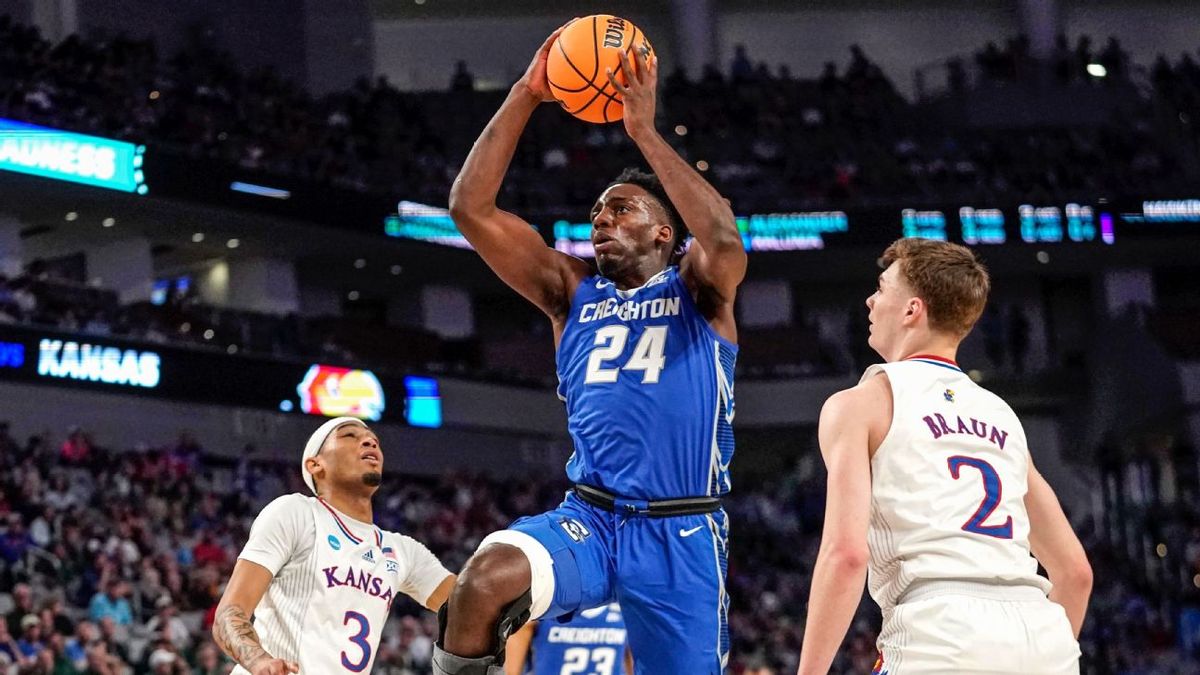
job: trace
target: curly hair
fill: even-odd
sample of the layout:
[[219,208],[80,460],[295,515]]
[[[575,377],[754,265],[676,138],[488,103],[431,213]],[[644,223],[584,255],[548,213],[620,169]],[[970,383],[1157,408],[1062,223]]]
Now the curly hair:
[[690,233],[680,214],[671,201],[661,182],[655,174],[641,170],[635,167],[630,167],[623,170],[606,188],[619,184],[631,184],[639,186],[651,194],[659,203],[665,212],[673,232],[672,260],[677,260],[686,250],[686,244]]

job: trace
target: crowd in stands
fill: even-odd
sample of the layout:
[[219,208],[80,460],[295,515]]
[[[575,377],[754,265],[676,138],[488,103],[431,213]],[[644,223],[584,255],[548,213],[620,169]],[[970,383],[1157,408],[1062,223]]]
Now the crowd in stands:
[[[1094,49],[1091,36],[1079,35],[1073,48],[1066,34],[1058,34],[1050,60],[1050,72],[1059,84],[1086,83],[1126,83],[1130,75],[1130,56],[1115,36],[1110,36],[1101,50]],[[1005,41],[1002,48],[992,40],[974,54],[974,62],[982,79],[991,82],[1017,82],[1034,80],[1038,77],[1039,65],[1032,53],[1028,36],[1019,35]],[[967,84],[966,68],[961,58],[951,60],[948,64],[954,72],[949,76],[950,90],[960,92],[965,91]]]
[[[175,442],[111,451],[75,427],[60,441],[57,431],[43,431],[19,440],[6,422],[0,424],[0,590],[0,672],[4,675],[216,675],[232,668],[208,637],[216,603],[256,512],[276,495],[305,491],[294,466],[259,461],[252,446],[230,461],[206,453],[199,441],[184,432]],[[736,487],[727,505],[733,521],[729,583],[733,645],[730,672],[736,675],[777,675],[794,672],[802,637],[806,599],[822,521],[824,476],[818,456],[802,455],[792,471]],[[1150,579],[1130,572],[1129,559],[1089,517],[1075,519],[1096,571],[1096,588],[1082,641],[1085,674],[1156,675],[1160,673],[1195,673],[1200,640],[1176,632],[1177,621],[1197,611],[1198,591],[1182,589],[1178,575]],[[437,477],[388,475],[375,503],[376,523],[424,541],[452,571],[459,568],[483,536],[520,516],[556,505],[566,485],[553,475],[506,482],[462,473]],[[399,603],[382,636],[374,673],[388,675],[426,674],[436,625],[433,615],[407,601]],[[832,672],[836,675],[869,672],[874,661],[879,612],[865,600]],[[1200,574],[1200,530],[1194,527],[1167,539]],[[1177,598],[1169,613],[1163,602]],[[1190,509],[1197,507],[1192,485]]]
[[[1143,120],[1121,119],[1097,129],[1033,128],[986,132],[953,128],[901,97],[878,65],[855,45],[844,68],[830,62],[822,73],[802,76],[754,62],[742,47],[726,71],[711,65],[699,74],[677,68],[663,73],[660,127],[685,156],[711,174],[739,209],[764,211],[827,207],[834,204],[944,198],[953,196],[1047,198],[1089,190],[1119,191],[1173,179],[1181,149],[1158,139]],[[161,55],[153,42],[118,37],[104,42],[73,35],[55,45],[42,38],[36,28],[0,19],[0,116],[152,144],[157,148],[217,158],[242,168],[312,180],[343,188],[399,195],[425,203],[444,204],[453,176],[477,134],[501,100],[501,92],[475,92],[470,71],[461,62],[447,92],[401,92],[384,79],[361,80],[345,91],[317,98],[268,69],[246,69],[202,40],[175,55]],[[522,209],[576,210],[624,166],[641,160],[618,125],[586,125],[546,106],[520,146],[503,198]],[[1016,37],[1003,52],[992,44],[977,56],[989,78],[1017,77],[1028,61],[1026,40]],[[1065,79],[1080,77],[1081,62],[1097,57],[1121,73],[1128,59],[1114,40],[1096,56],[1085,39],[1071,52],[1064,43],[1056,64]],[[1194,76],[1183,64],[1180,76],[1159,79],[1159,95],[1184,106],[1194,103]]]

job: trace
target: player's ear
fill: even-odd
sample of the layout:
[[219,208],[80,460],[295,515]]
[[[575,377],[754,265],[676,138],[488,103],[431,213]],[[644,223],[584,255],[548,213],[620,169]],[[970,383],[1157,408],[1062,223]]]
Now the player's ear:
[[323,477],[324,470],[323,462],[319,455],[308,458],[305,463],[306,468],[313,477],[315,483],[315,479]]
[[905,312],[905,320],[913,319],[915,320],[926,309],[923,301],[918,297],[913,297],[908,300]]

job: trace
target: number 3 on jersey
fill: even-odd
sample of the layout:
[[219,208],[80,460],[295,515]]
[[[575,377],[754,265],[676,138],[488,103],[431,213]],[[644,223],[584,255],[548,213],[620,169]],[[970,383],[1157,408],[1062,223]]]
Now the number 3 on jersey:
[[348,639],[361,650],[361,658],[356,662],[351,662],[348,657],[346,651],[341,651],[341,664],[348,670],[355,672],[362,672],[369,663],[372,651],[371,646],[366,639],[370,634],[370,626],[367,618],[361,614],[353,611],[347,611],[344,616],[343,625],[348,625],[352,619],[358,623],[358,632]]
[[947,461],[951,476],[957,481],[960,477],[960,469],[964,466],[972,467],[978,470],[982,476],[985,495],[974,515],[965,522],[961,529],[965,531],[1001,539],[1013,539],[1013,519],[1009,515],[1004,523],[999,525],[984,525],[985,521],[991,516],[1001,501],[1003,487],[999,474],[991,464],[984,460],[965,456],[951,456]]
[[594,348],[588,360],[585,384],[612,383],[617,381],[620,370],[641,370],[643,384],[658,384],[660,374],[665,365],[665,349],[667,334],[667,326],[646,326],[632,354],[623,367],[605,367],[605,362],[617,358],[623,353],[630,331],[628,326],[618,324],[602,327],[595,333]]

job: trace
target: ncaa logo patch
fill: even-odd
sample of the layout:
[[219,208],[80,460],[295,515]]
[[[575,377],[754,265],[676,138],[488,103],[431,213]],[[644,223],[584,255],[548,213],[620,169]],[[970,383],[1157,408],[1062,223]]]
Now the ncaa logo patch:
[[571,539],[577,543],[581,542],[585,539],[590,536],[590,531],[581,523],[577,519],[563,517],[558,523]]
[[334,551],[340,550],[341,546],[341,542],[336,536],[332,534],[328,536],[327,541],[331,547]]

